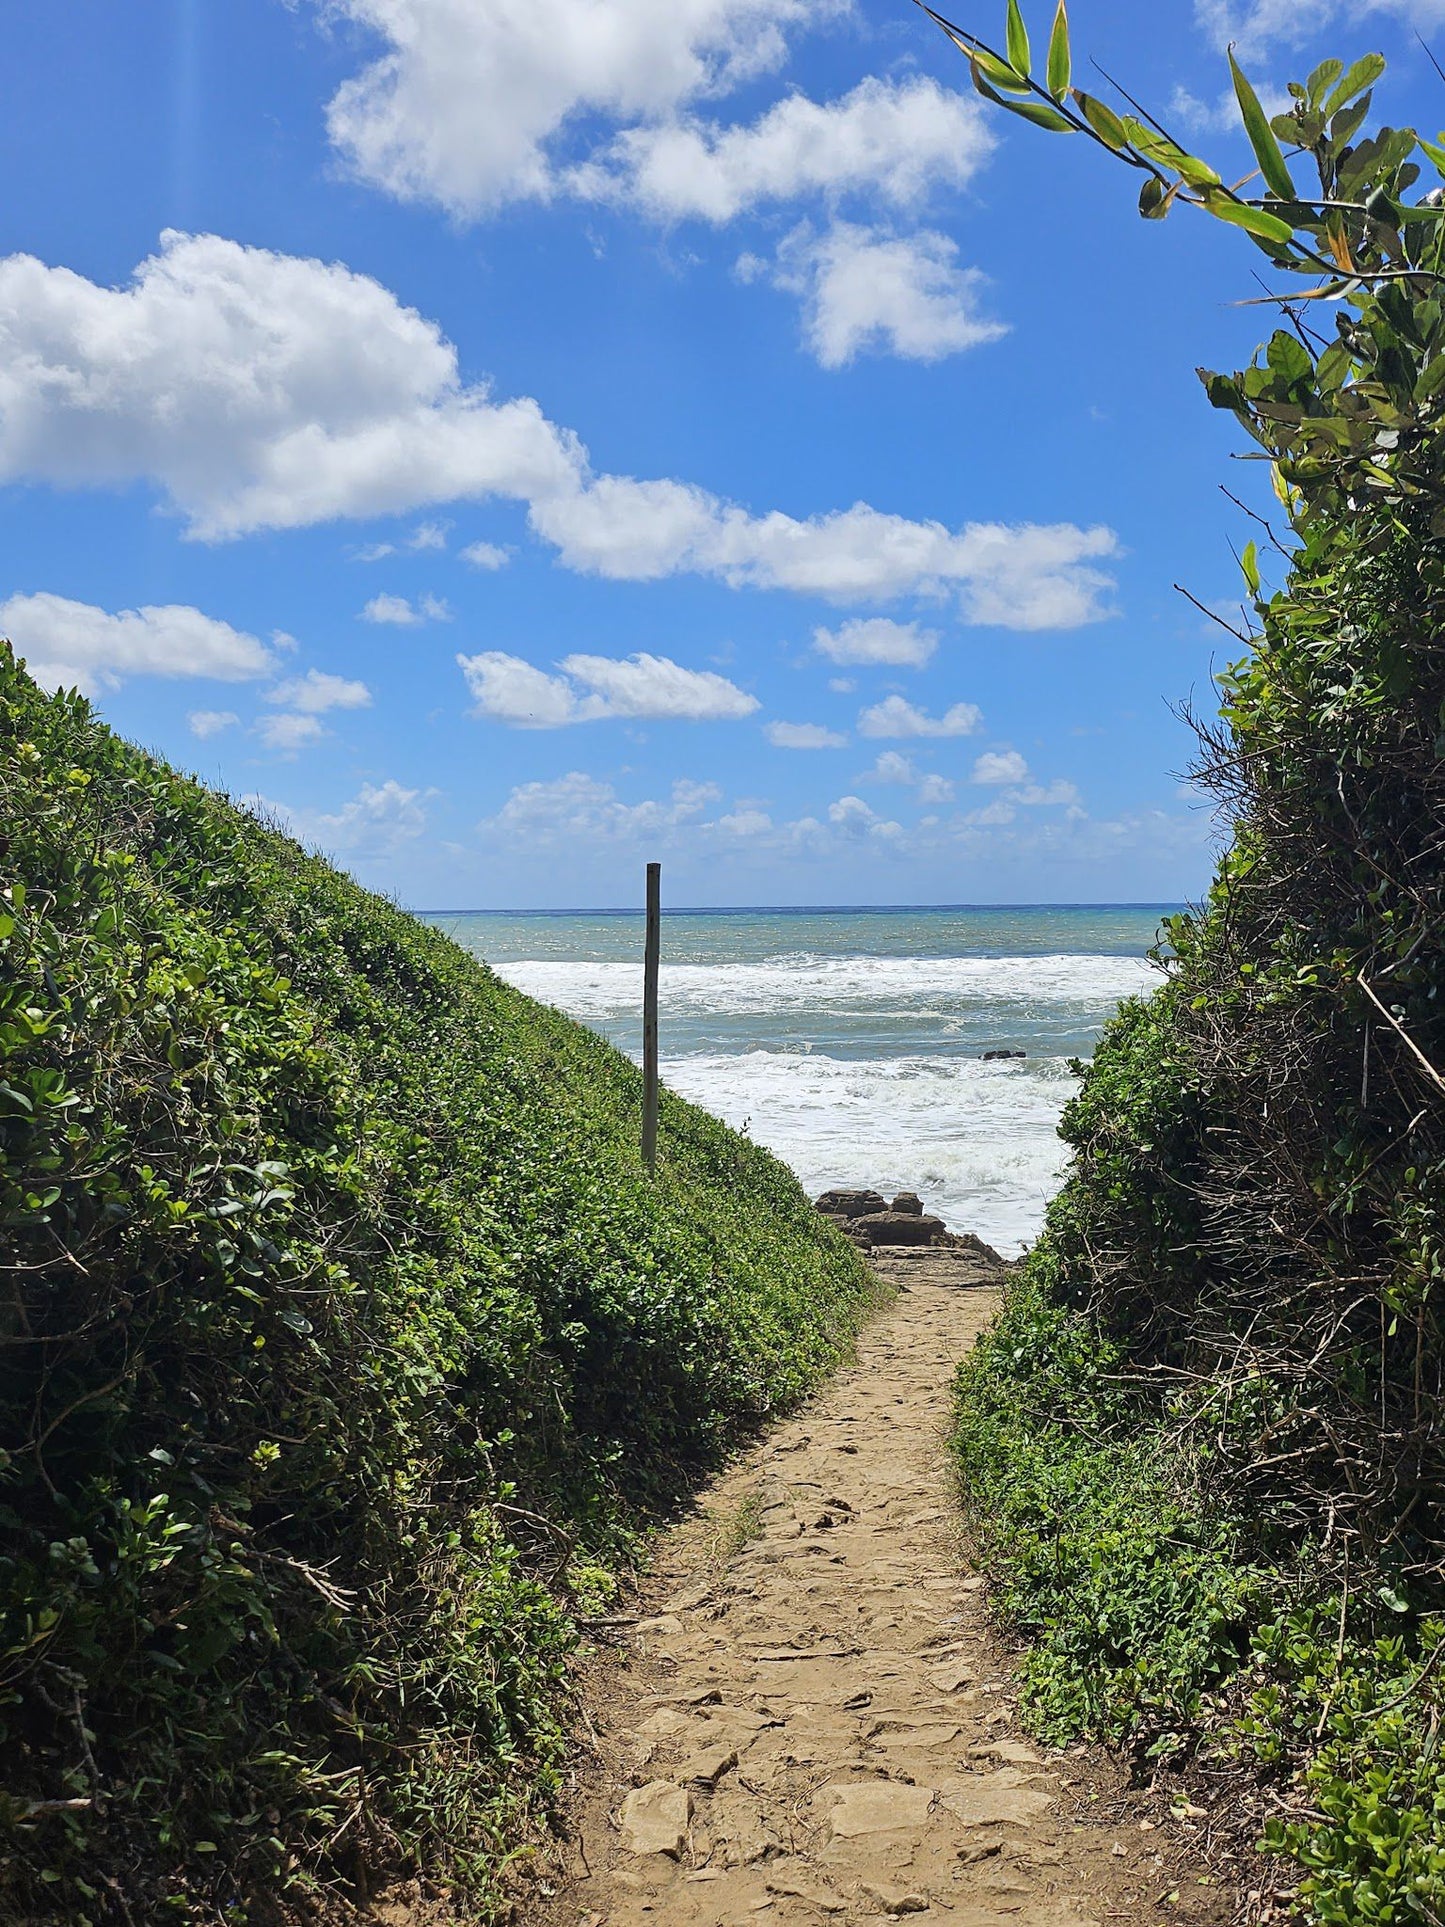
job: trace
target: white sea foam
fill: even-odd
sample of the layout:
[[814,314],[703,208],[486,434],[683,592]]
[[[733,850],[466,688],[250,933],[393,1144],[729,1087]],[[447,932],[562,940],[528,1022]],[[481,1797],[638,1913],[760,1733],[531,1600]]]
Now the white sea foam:
[[[665,1080],[672,1088],[755,1137],[791,1166],[810,1194],[838,1184],[914,1190],[952,1228],[972,1230],[1011,1254],[1035,1237],[1067,1160],[1055,1126],[1074,1085],[1068,1059],[1089,1053],[1094,1036],[1122,998],[1150,990],[1160,979],[1141,956],[1081,953],[945,956],[832,955],[801,951],[736,962],[664,963],[660,983]],[[636,1048],[642,983],[638,960],[499,960],[498,971],[518,987]],[[991,1048],[1027,1049],[1027,1059],[985,1063],[981,1054]]]
[[792,1167],[811,1196],[831,1186],[869,1184],[887,1193],[911,1188],[949,1225],[974,1231],[1011,1256],[1037,1235],[1045,1204],[1059,1184],[1068,1153],[1055,1133],[1059,1112],[1076,1085],[1062,1059],[986,1064],[975,1059],[915,1057],[857,1061],[757,1050],[738,1055],[695,1055],[664,1062],[665,1083],[764,1144]]
[[[801,952],[751,964],[664,964],[659,972],[662,1011],[740,1015],[817,1007],[821,1013],[881,1004],[912,1004],[927,998],[968,1003],[1108,1005],[1151,988],[1158,980],[1157,970],[1143,958],[1111,955],[1057,955],[986,957],[820,956]],[[635,1010],[640,996],[640,965],[634,961],[540,961],[498,962],[497,971],[523,991],[587,1021],[623,1016]]]

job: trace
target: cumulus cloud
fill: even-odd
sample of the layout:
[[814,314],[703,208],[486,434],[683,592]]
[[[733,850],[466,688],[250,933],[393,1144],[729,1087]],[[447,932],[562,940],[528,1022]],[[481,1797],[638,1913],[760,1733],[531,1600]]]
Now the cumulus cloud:
[[585,198],[631,204],[658,219],[698,218],[720,225],[763,203],[792,200],[806,194],[868,193],[900,207],[914,205],[935,185],[963,188],[991,153],[995,137],[974,100],[920,76],[895,82],[869,76],[841,99],[822,104],[796,93],[783,98],[748,125],[723,126],[690,116],[623,130],[608,147],[566,176],[569,189]]
[[865,618],[846,621],[835,631],[820,626],[814,630],[814,644],[820,653],[837,664],[884,664],[898,666],[922,667],[930,660],[939,640],[938,633],[915,622],[902,623],[886,618]]
[[804,340],[823,368],[836,369],[851,363],[861,351],[874,351],[929,362],[1002,337],[1006,328],[979,313],[978,302],[986,280],[979,270],[958,266],[958,246],[947,236],[926,228],[904,235],[839,220],[821,235],[804,222],[781,242],[771,277],[776,285],[802,299]]
[[406,598],[388,593],[380,593],[367,601],[360,614],[360,619],[375,624],[402,626],[417,626],[427,621],[450,621],[453,614],[445,600],[430,594],[424,595],[414,604]]
[[834,9],[815,0],[643,0],[579,10],[561,0],[329,0],[329,10],[370,31],[382,43],[379,55],[339,88],[328,107],[329,136],[356,175],[399,199],[432,201],[458,216],[475,216],[519,197],[545,197],[554,191],[556,169],[549,146],[569,120],[592,114],[622,124],[663,117],[703,93],[717,93],[782,62],[788,27]]
[[683,780],[674,783],[669,802],[651,800],[632,805],[622,802],[612,785],[583,772],[573,771],[558,779],[533,781],[514,788],[498,813],[477,826],[484,835],[501,834],[526,848],[572,847],[581,842],[618,842],[656,836],[699,818],[709,805],[721,800],[722,791],[714,784]]
[[487,571],[496,571],[506,566],[510,559],[510,552],[507,548],[479,540],[463,548],[460,552],[462,560],[474,567]]
[[[1106,614],[1110,581],[1095,565],[1117,553],[1117,537],[1107,527],[978,523],[956,530],[881,512],[864,503],[806,518],[749,511],[684,482],[594,474],[577,438],[548,421],[533,399],[493,402],[484,385],[462,382],[455,349],[436,328],[375,281],[344,268],[205,237],[168,234],[125,289],[107,289],[23,255],[0,260],[0,479],[118,486],[144,478],[158,486],[194,536],[211,539],[502,495],[528,503],[533,531],[555,546],[566,567],[615,579],[650,580],[689,571],[733,584],[871,601],[953,590],[965,621],[1027,629],[1077,626]],[[381,619],[397,620],[402,598],[385,597]],[[411,615],[438,616],[424,601]]]
[[371,692],[363,681],[346,678],[312,668],[303,676],[286,680],[267,693],[267,700],[306,714],[318,715],[334,709],[355,709],[371,706]]
[[1235,42],[1244,56],[1262,53],[1275,45],[1298,46],[1338,23],[1353,22],[1368,14],[1392,16],[1424,34],[1445,24],[1445,0],[1195,0],[1197,22],[1221,49]]
[[251,680],[269,674],[275,666],[268,649],[255,637],[188,605],[152,605],[111,613],[99,607],[46,592],[13,595],[0,604],[0,634],[8,636],[34,676],[45,687],[73,686],[88,694],[117,689],[127,677],[209,678],[231,682]]
[[328,734],[316,714],[287,712],[261,717],[254,726],[254,733],[267,748],[280,753],[289,755],[313,746]]
[[1026,630],[1076,626],[1105,616],[1110,580],[1091,565],[1118,552],[1114,531],[1098,526],[969,524],[960,530],[883,513],[866,504],[802,519],[776,511],[758,517],[685,483],[602,476],[533,506],[531,523],[572,569],[620,580],[654,580],[684,572],[715,576],[736,587],[782,588],[844,601],[893,599],[908,594],[956,591],[964,620]]
[[445,551],[451,524],[447,522],[424,522],[416,527],[408,537],[398,542],[385,541],[370,545],[355,553],[355,560],[365,563],[372,563],[401,554],[440,551]]
[[764,725],[765,736],[774,747],[790,750],[813,750],[845,747],[848,741],[847,737],[821,724],[774,721]]
[[612,718],[690,720],[735,720],[757,711],[758,700],[715,672],[690,670],[667,658],[643,652],[622,660],[578,653],[563,658],[555,676],[505,652],[491,651],[456,658],[475,702],[474,715],[518,727],[548,728]]
[[971,776],[971,782],[986,785],[1018,784],[1028,777],[1028,765],[1023,756],[1015,750],[985,752],[976,759]]
[[875,763],[862,780],[876,783],[897,785],[914,788],[920,805],[931,806],[946,804],[954,799],[955,791],[953,782],[937,773],[919,771],[908,756],[896,751],[880,751]]
[[982,726],[982,713],[976,705],[966,702],[955,703],[940,717],[934,717],[899,695],[893,695],[862,711],[857,722],[860,735],[875,738],[957,737],[976,733]]
[[206,740],[238,724],[239,718],[234,712],[202,709],[188,712],[187,723],[192,733],[200,740]]
[[902,835],[902,825],[895,821],[881,818],[864,800],[854,795],[845,795],[828,806],[827,815],[829,823],[847,838],[858,839],[866,836],[890,840]]
[[315,840],[334,852],[360,856],[385,856],[423,833],[428,822],[423,793],[390,779],[378,785],[364,782],[357,795],[331,814],[322,813],[313,819]]
[[575,472],[576,450],[530,400],[492,404],[484,387],[460,382],[455,349],[436,328],[367,275],[214,237],[168,232],[125,289],[105,288],[24,254],[0,260],[0,479],[42,479],[61,485],[124,484],[142,476],[156,482],[196,535],[215,538],[495,494],[529,496],[565,483]]

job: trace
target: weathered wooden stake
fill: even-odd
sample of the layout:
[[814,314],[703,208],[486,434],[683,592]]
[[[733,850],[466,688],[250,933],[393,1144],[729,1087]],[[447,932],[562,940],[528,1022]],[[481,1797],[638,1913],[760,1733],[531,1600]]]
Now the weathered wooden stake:
[[660,948],[660,863],[652,862],[646,865],[646,916],[644,965],[642,1154],[646,1169],[655,1170],[658,1119],[658,995]]

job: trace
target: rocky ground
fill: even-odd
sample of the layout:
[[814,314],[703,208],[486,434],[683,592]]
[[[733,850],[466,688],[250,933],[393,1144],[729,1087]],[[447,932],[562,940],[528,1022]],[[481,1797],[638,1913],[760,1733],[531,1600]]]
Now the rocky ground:
[[522,1904],[520,1917],[541,1927],[744,1927],[744,1923],[861,1923],[926,1912],[968,1927],[1101,1927],[1106,1920],[1226,1922],[1231,1908],[1189,1846],[1196,1820],[1171,1816],[1164,1798],[1129,1791],[1117,1770],[1084,1752],[1047,1756],[1017,1728],[1010,1665],[989,1630],[980,1580],[966,1565],[944,1448],[951,1370],[993,1312],[1000,1269],[973,1248],[916,1246],[875,1251],[872,1260],[900,1292],[861,1337],[858,1362],[715,1481],[698,1514],[664,1539],[639,1617],[604,1627],[588,1687],[594,1745],[579,1777],[562,1869]]

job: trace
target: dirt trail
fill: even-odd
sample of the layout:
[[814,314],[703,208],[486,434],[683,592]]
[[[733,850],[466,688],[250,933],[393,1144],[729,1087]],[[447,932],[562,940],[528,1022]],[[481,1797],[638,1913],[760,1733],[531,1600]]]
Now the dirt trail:
[[963,1571],[943,1444],[951,1371],[994,1311],[993,1273],[969,1254],[927,1251],[875,1256],[881,1270],[906,1288],[861,1336],[858,1363],[715,1482],[700,1515],[663,1541],[646,1617],[598,1660],[591,1685],[596,1751],[579,1793],[565,1876],[553,1901],[523,1910],[536,1927],[746,1927],[833,1921],[841,1926],[927,1911],[966,1927],[1079,1927],[1108,1920],[1225,1919],[1220,1895],[1164,1861],[1148,1804],[1072,1756],[1042,1757],[1015,1729],[1008,1669],[988,1633],[979,1580]]

